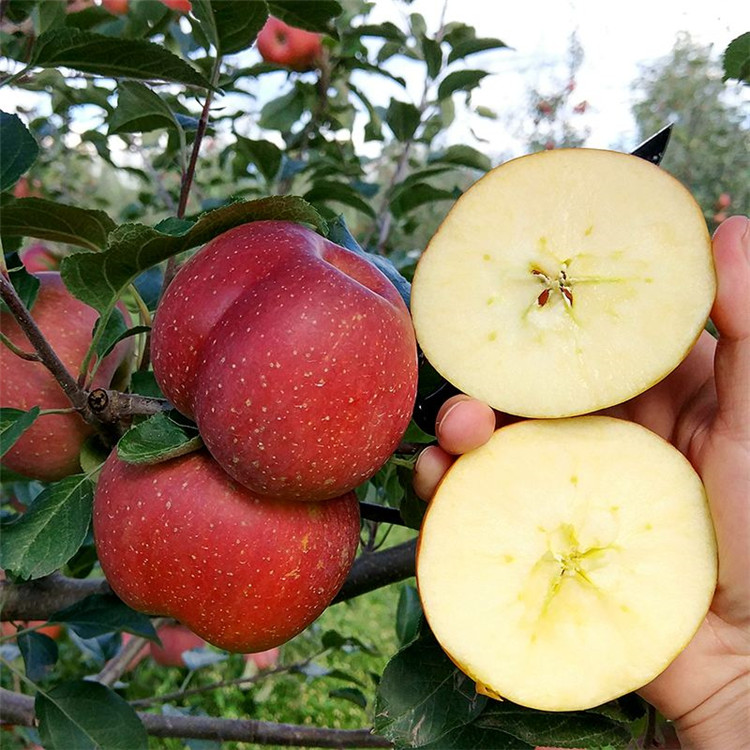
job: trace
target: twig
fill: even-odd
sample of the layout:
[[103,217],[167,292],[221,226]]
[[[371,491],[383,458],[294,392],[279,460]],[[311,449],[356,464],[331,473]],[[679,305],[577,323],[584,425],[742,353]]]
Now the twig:
[[0,331],[0,342],[4,345],[17,356],[25,360],[35,362],[41,362],[39,355],[33,352],[26,352],[18,347],[4,334]]
[[[131,662],[148,643],[147,639],[140,637],[133,637],[115,656],[106,663],[95,679],[102,684],[110,686],[114,684],[124,673],[128,669]],[[160,618],[153,621],[154,628],[157,629],[167,621],[167,618]]]
[[97,415],[99,420],[106,423],[114,423],[125,417],[137,415],[151,415],[172,409],[172,405],[165,399],[149,397],[101,388],[97,388],[88,393],[88,405],[92,412]]

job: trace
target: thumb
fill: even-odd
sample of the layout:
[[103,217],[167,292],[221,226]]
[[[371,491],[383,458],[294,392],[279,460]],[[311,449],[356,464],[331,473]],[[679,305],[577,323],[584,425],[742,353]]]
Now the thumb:
[[719,334],[715,360],[715,374],[718,402],[718,418],[733,440],[750,440],[750,219],[740,216],[728,218],[714,233],[713,244],[718,283],[717,294],[711,316]]

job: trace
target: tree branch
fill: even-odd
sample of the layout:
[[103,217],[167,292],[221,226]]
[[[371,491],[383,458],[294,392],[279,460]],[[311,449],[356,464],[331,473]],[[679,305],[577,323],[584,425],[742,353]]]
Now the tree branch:
[[172,405],[165,399],[148,397],[137,394],[131,394],[102,388],[98,388],[91,391],[88,396],[88,405],[92,412],[97,415],[98,419],[106,423],[114,423],[125,417],[137,415],[151,415],[172,409]]
[[[250,742],[288,747],[353,748],[388,748],[392,745],[383,738],[375,735],[368,729],[346,730],[312,727],[253,720],[224,719],[209,717],[162,715],[139,712],[138,716],[151,736],[202,739],[218,741]],[[35,725],[34,698],[0,688],[0,719],[4,722],[26,726]]]
[[[57,572],[49,576],[31,582],[14,584],[8,581],[0,581],[0,619],[4,621],[47,619],[56,612],[74,604],[91,594],[112,593],[106,579],[70,579]],[[361,554],[356,560],[344,585],[332,603],[334,604],[351,599],[387,585],[412,577],[415,573],[416,539],[405,543],[381,551]]]

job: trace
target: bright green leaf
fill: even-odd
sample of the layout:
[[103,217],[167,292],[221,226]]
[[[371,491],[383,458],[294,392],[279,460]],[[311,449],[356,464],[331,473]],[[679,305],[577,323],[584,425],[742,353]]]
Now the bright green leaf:
[[[0,408],[0,457],[4,456],[5,454],[28,428],[32,425],[39,415],[40,407],[36,406],[27,411],[23,411],[10,408]],[[4,346],[1,342],[0,346]]]
[[[30,168],[37,156],[39,148],[34,138],[17,115],[0,111],[0,191],[4,191],[12,187],[21,176]],[[4,230],[3,234],[10,234]]]
[[117,447],[118,458],[129,463],[155,463],[189,453],[201,448],[203,444],[195,427],[181,425],[174,417],[164,413],[158,413],[130,429],[120,440]]
[[90,521],[93,496],[93,483],[84,475],[74,475],[48,486],[36,499],[31,507],[16,520],[2,527],[3,543],[0,549],[0,567],[23,579],[33,579],[48,575],[61,567],[74,555],[84,541]]

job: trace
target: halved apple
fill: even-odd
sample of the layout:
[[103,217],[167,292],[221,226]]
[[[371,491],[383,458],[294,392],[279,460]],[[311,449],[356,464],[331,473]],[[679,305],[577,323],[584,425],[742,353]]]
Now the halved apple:
[[713,527],[702,483],[685,457],[657,435],[636,424],[601,416],[587,416],[560,420],[526,420],[499,429],[485,445],[459,458],[443,479],[423,521],[417,557],[417,582],[426,618],[442,647],[460,668],[477,681],[481,692],[534,708],[552,711],[587,709],[639,688],[663,671],[691,639],[707,613],[717,581],[717,554]]
[[418,262],[412,289],[411,306],[418,341],[431,364],[456,387],[502,411],[528,417],[562,417],[586,413],[627,400],[658,382],[685,358],[707,321],[716,287],[710,239],[702,212],[690,193],[669,174],[643,159],[621,153],[587,149],[569,149],[544,152],[512,160],[486,174],[456,202]]

